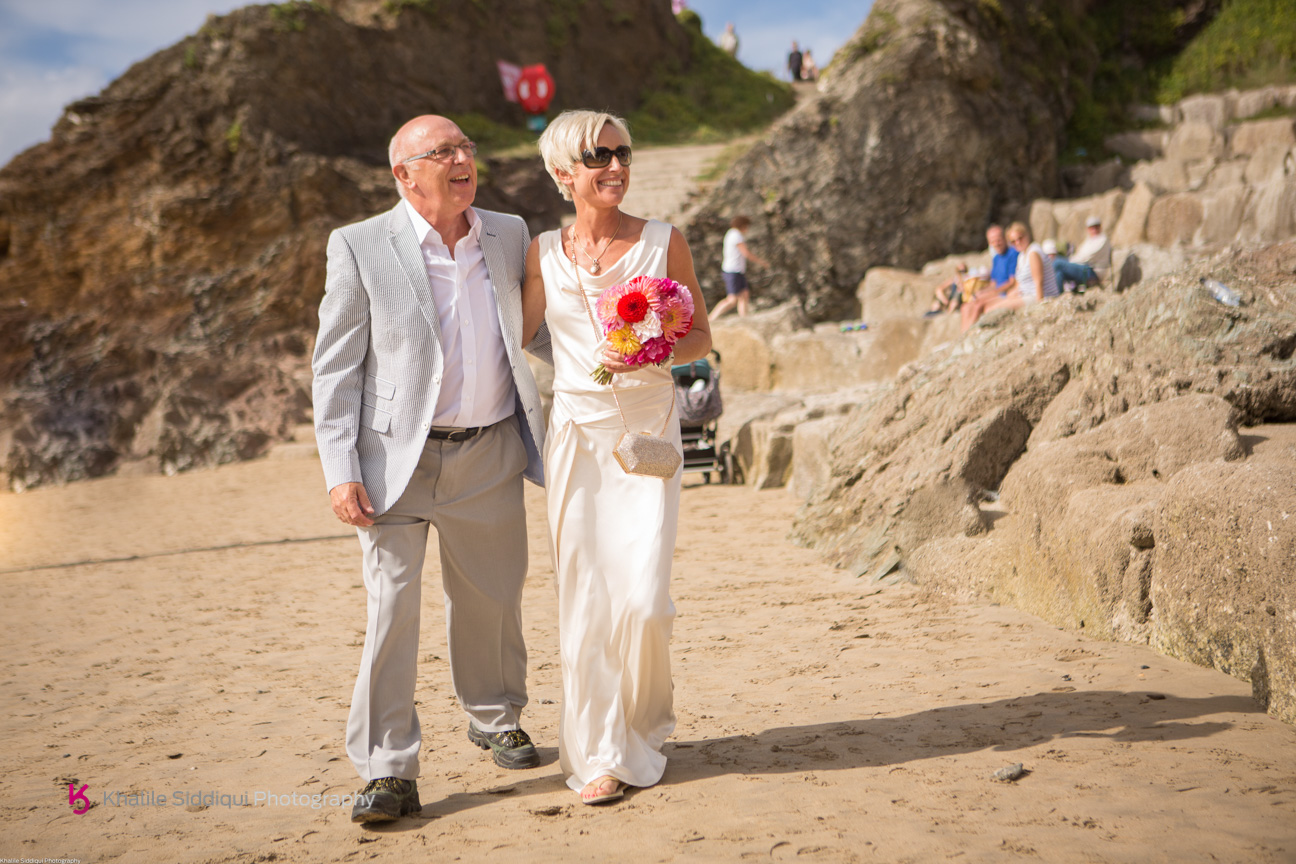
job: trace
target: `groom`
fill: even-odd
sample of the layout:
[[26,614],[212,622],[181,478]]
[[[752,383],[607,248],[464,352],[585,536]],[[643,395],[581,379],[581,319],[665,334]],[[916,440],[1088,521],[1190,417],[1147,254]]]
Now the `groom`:
[[[333,511],[342,522],[356,527],[361,547],[368,613],[366,636],[347,726],[346,752],[366,784],[352,813],[353,822],[390,821],[421,810],[416,784],[421,733],[414,701],[420,618],[420,582],[430,524],[438,529],[452,684],[469,721],[468,737],[506,768],[536,767],[539,755],[518,720],[526,699],[526,655],[519,610],[527,559],[522,477],[541,483],[542,415],[537,387],[522,352],[520,287],[529,235],[523,219],[472,208],[477,182],[476,147],[452,121],[440,116],[420,116],[405,124],[390,141],[389,158],[401,200],[392,210],[332,232],[328,245],[327,277],[313,362],[315,431]],[[548,335],[543,329],[529,350],[547,351]]]

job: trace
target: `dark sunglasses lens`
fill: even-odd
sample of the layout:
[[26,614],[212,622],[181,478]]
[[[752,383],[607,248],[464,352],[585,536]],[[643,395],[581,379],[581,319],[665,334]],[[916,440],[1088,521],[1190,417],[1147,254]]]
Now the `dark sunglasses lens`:
[[621,145],[614,150],[604,147],[598,147],[593,151],[584,151],[582,155],[583,164],[588,168],[595,169],[608,167],[614,155],[622,165],[629,165],[631,160],[631,148],[626,145]]

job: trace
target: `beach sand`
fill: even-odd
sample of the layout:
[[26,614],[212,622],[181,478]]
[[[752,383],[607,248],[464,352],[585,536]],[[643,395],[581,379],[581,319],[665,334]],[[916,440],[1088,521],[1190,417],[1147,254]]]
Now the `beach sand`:
[[[0,859],[148,862],[548,861],[1101,862],[1296,862],[1296,730],[1260,712],[1246,683],[1130,645],[1095,641],[1006,607],[951,602],[914,586],[879,587],[828,566],[785,538],[797,503],[787,492],[686,484],[673,583],[678,614],[672,651],[678,721],[664,781],[606,808],[585,807],[561,782],[556,747],[560,689],[556,606],[540,491],[528,486],[531,568],[524,602],[532,700],[524,719],[543,756],[540,769],[506,772],[465,739],[466,722],[450,691],[436,555],[428,557],[418,694],[424,738],[421,815],[371,830],[353,824],[347,806],[327,802],[361,787],[344,753],[343,732],[366,620],[357,541],[329,512],[318,464],[307,449],[289,447],[273,458],[176,476],[121,477],[0,496],[0,619],[5,635],[0,684],[5,762],[0,778]],[[89,812],[73,814],[67,784],[84,785]],[[1017,782],[995,782],[990,775],[1016,762],[1027,771]]]

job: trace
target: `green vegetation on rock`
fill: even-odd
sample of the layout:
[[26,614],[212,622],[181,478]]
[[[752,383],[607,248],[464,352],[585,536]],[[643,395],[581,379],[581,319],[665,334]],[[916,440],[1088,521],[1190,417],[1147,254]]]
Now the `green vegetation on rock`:
[[1111,0],[1081,20],[1078,30],[1060,41],[1072,69],[1092,69],[1092,86],[1080,87],[1072,75],[1071,94],[1075,106],[1066,128],[1068,160],[1081,160],[1104,156],[1102,142],[1109,134],[1134,126],[1127,109],[1133,103],[1155,101],[1170,103],[1192,94],[1235,88],[1243,89],[1296,81],[1296,0],[1226,0],[1216,13],[1211,2],[1195,10],[1192,18],[1183,0],[1145,0],[1136,4]]
[[527,129],[497,122],[479,113],[470,113],[460,114],[452,113],[446,116],[457,124],[466,136],[479,145],[480,149],[491,155],[508,155],[518,148],[524,148],[528,155],[534,154],[537,138],[535,134]]
[[1160,82],[1158,94],[1160,101],[1168,103],[1195,93],[1218,91],[1229,88],[1250,89],[1278,83],[1287,83],[1296,79],[1296,0],[1232,0],[1224,5],[1219,14],[1174,60],[1169,71]]
[[328,12],[325,7],[314,0],[289,0],[289,2],[274,4],[268,7],[271,18],[276,28],[282,32],[295,31],[304,31],[306,24],[304,14],[310,12]]
[[791,87],[767,74],[753,72],[714,45],[703,33],[700,18],[687,9],[678,16],[690,41],[690,67],[686,70],[665,63],[640,107],[628,117],[636,142],[644,143],[712,142],[763,128],[793,105],[795,99]]

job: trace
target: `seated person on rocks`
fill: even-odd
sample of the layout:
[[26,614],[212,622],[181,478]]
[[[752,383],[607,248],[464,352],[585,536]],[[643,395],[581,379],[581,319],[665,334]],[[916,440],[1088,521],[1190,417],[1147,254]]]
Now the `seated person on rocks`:
[[1008,244],[1002,226],[993,223],[986,231],[987,242],[992,256],[992,264],[990,270],[990,285],[979,290],[971,297],[965,297],[962,307],[962,327],[965,331],[981,316],[985,305],[996,300],[1006,299],[1016,271],[1018,252]]
[[1002,227],[996,224],[987,229],[987,239],[990,249],[993,254],[990,277],[996,291],[1002,295],[1007,292],[1009,284],[1014,277],[1017,269],[1018,253],[1007,241]]
[[962,284],[962,294],[960,305],[968,303],[988,288],[994,296],[998,295],[991,279],[991,269],[987,267],[979,267],[972,270]]
[[1112,264],[1112,251],[1109,239],[1103,232],[1101,222],[1097,217],[1089,217],[1086,222],[1087,237],[1069,261],[1061,256],[1053,262],[1056,279],[1059,284],[1073,283],[1081,293],[1086,286],[1102,284],[1110,272]]
[[960,262],[955,266],[956,276],[951,282],[943,283],[934,289],[934,302],[924,317],[933,316],[945,311],[952,312],[958,309],[962,302],[963,284],[968,276],[968,268],[966,262]]
[[1007,295],[984,300],[978,297],[963,307],[962,328],[967,331],[984,313],[998,309],[1019,309],[1060,294],[1053,270],[1048,265],[1041,245],[1031,242],[1030,230],[1024,223],[1014,222],[1007,231],[1007,240],[1018,252],[1017,267],[1013,278],[1006,285]]

